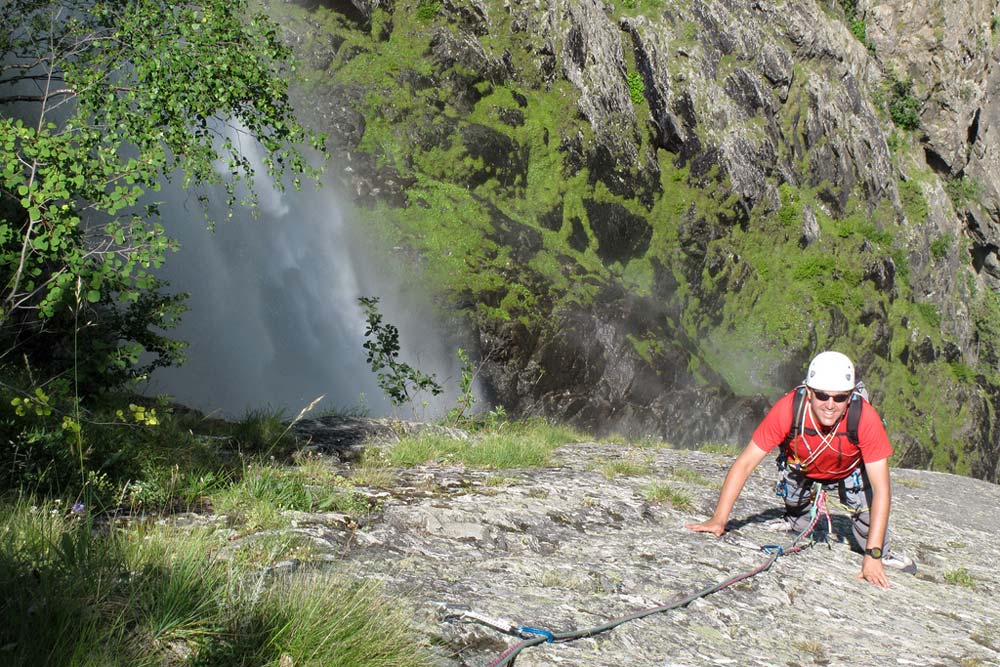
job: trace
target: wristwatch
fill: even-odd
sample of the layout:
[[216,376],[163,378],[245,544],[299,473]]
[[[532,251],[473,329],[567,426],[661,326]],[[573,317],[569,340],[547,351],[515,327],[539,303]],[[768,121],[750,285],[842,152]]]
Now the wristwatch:
[[883,556],[883,551],[881,547],[875,547],[871,548],[868,548],[864,550],[865,555],[869,556],[875,559],[881,559]]

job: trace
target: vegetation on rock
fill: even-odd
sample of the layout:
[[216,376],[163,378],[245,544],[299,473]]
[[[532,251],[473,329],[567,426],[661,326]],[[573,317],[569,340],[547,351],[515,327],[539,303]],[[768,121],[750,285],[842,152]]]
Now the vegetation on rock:
[[[729,6],[700,14],[624,2],[587,15],[592,43],[576,33],[582,5],[558,20],[520,5],[505,11],[487,2],[463,12],[450,3],[421,4],[418,13],[404,2],[371,6],[367,23],[350,21],[333,9],[282,7],[280,21],[299,38],[305,99],[325,99],[352,89],[351,107],[363,120],[363,134],[344,138],[339,147],[372,160],[371,183],[392,182],[393,196],[361,196],[358,218],[389,245],[416,251],[418,271],[450,302],[463,304],[484,341],[532,341],[518,350],[519,358],[493,362],[495,383],[542,363],[535,395],[499,392],[498,398],[515,412],[558,414],[590,427],[687,428],[669,424],[639,396],[600,397],[613,405],[607,418],[554,398],[558,388],[587,391],[541,350],[572,344],[564,332],[580,313],[623,313],[623,339],[632,347],[604,368],[628,361],[634,374],[650,377],[666,394],[694,384],[709,392],[721,385],[730,395],[774,397],[798,380],[811,352],[834,346],[856,359],[891,430],[899,462],[991,477],[997,474],[989,442],[998,380],[991,323],[998,315],[989,288],[953,280],[954,292],[926,300],[934,273],[965,271],[945,232],[923,241],[932,216],[926,188],[940,187],[913,141],[895,133],[919,127],[921,108],[911,84],[886,67],[881,87],[850,89],[828,84],[845,76],[821,56],[783,60],[790,26],[759,27],[771,50],[765,56],[739,46],[744,34],[717,21]],[[746,163],[776,167],[752,176],[735,171],[739,150],[757,156]],[[971,332],[950,325],[966,302],[977,304]],[[864,148],[884,167],[844,163],[844,154]],[[865,39],[854,2],[842,7],[859,39]],[[672,46],[652,62],[656,33]],[[971,447],[971,410],[983,429]],[[851,143],[859,131],[867,132],[866,147]],[[639,318],[622,303],[642,304]],[[878,141],[893,152],[878,153]]]

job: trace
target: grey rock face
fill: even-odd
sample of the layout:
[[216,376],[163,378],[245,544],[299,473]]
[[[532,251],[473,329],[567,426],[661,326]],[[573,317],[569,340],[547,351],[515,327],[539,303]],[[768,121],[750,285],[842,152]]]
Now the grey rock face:
[[[764,522],[779,515],[780,500],[773,495],[774,468],[768,459],[749,480],[722,539],[689,531],[683,524],[708,517],[732,456],[692,451],[581,443],[560,448],[555,469],[490,472],[435,465],[400,470],[379,512],[351,531],[337,520],[297,521],[338,562],[336,568],[385,583],[389,591],[403,596],[415,612],[413,623],[441,655],[441,665],[478,667],[490,664],[518,640],[472,620],[477,616],[557,632],[593,628],[751,571],[767,560],[761,545],[790,545],[795,536],[765,528]],[[894,493],[891,523],[895,546],[917,562],[917,576],[888,570],[892,588],[884,591],[859,579],[861,556],[852,549],[849,518],[833,504],[831,532],[824,519],[817,530],[818,543],[800,553],[783,555],[768,571],[677,609],[653,615],[583,640],[530,647],[517,657],[518,666],[584,665],[759,666],[814,664],[988,665],[1000,662],[1000,608],[994,603],[1000,588],[1000,553],[995,526],[1000,487],[978,480],[925,471],[893,470]],[[668,488],[689,507],[653,500],[656,489]],[[622,462],[640,472],[626,477],[603,474]]]
[[[858,363],[886,376],[894,363],[913,371],[944,358],[961,368],[998,365],[973,312],[973,294],[1000,286],[1000,53],[995,1],[971,0],[949,3],[857,2],[857,17],[868,30],[863,40],[854,34],[843,3],[742,0],[609,4],[598,0],[447,0],[433,5],[419,67],[393,66],[393,85],[416,98],[436,87],[447,96],[406,115],[391,108],[377,110],[394,123],[399,141],[424,151],[463,147],[449,183],[471,189],[496,182],[496,194],[471,195],[491,229],[483,234],[512,258],[490,278],[501,285],[455,299],[500,311],[498,318],[475,323],[488,398],[514,412],[567,418],[586,428],[656,433],[682,445],[707,440],[745,440],[754,421],[753,399],[735,400],[732,392],[774,391],[800,372],[817,346],[832,341],[858,350]],[[793,335],[762,340],[770,359],[723,359],[733,341],[707,351],[729,305],[754,303],[742,288],[762,284],[751,259],[724,247],[734,235],[783,209],[784,186],[808,192],[809,201],[792,229],[803,249],[821,240],[820,220],[874,211],[896,254],[861,243],[862,279],[888,297],[940,314],[941,337],[906,339],[912,316],[869,311],[861,335],[835,303]],[[345,180],[356,202],[411,206],[406,189],[419,179],[397,173],[414,167],[406,155],[389,161],[359,151],[365,133],[361,87],[347,84],[312,106],[345,156]],[[565,202],[546,202],[534,220],[520,218],[513,202],[530,190],[540,146],[525,139],[525,128],[535,127],[539,91],[559,91],[561,121],[538,128],[539,140],[564,180],[585,172],[591,191]],[[932,442],[969,452],[971,474],[996,479],[996,392],[990,379],[978,395],[949,397],[948,411],[971,441]],[[919,129],[904,134],[880,111],[888,85],[896,77],[911,79],[920,107]],[[396,40],[389,17],[402,7],[380,0],[338,0],[328,4],[353,23],[358,12]],[[712,199],[711,207],[659,208],[667,165],[679,171],[671,176]],[[505,307],[508,284],[531,293],[530,306],[544,323],[531,328]],[[316,46],[309,60],[349,62],[342,50],[374,48],[351,41],[303,40]],[[969,202],[953,202],[944,184],[963,175],[982,191]],[[935,460],[929,445],[908,441],[908,463],[917,467]],[[905,406],[909,421],[896,438],[915,438],[923,415]],[[506,88],[511,97],[487,111],[476,106],[485,96]],[[638,295],[621,288],[634,272],[640,274]],[[581,288],[562,302],[557,281]],[[489,128],[481,113],[495,113],[498,122]],[[600,273],[589,268],[590,252],[600,263]]]
[[994,289],[1000,288],[1000,275],[997,249],[1000,244],[1000,111],[1000,55],[996,19],[996,3],[989,0],[965,0],[938,5],[892,2],[870,3],[864,14],[868,27],[867,35],[875,47],[879,60],[902,76],[912,78],[916,94],[922,103],[921,127],[929,164],[946,178],[969,177],[981,188],[978,201],[968,206],[965,213],[967,227],[975,243],[976,269]]

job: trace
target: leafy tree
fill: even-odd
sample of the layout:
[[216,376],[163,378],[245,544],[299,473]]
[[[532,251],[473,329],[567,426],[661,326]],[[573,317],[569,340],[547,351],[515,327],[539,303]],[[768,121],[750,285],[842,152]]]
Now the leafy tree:
[[183,309],[183,295],[167,295],[152,272],[175,245],[158,221],[158,207],[142,198],[166,179],[179,178],[184,186],[223,185],[229,206],[236,203],[239,183],[249,193],[244,202],[253,205],[254,168],[240,149],[242,141],[263,146],[267,173],[280,185],[283,174],[315,176],[302,148],[307,144],[322,152],[323,139],[297,124],[287,96],[288,78],[294,71],[290,50],[280,42],[277,26],[261,14],[250,13],[246,0],[3,0],[4,29],[0,33],[0,355],[6,365],[15,357],[58,374],[58,359],[82,360],[95,388],[108,387],[180,358],[182,346],[163,335]]

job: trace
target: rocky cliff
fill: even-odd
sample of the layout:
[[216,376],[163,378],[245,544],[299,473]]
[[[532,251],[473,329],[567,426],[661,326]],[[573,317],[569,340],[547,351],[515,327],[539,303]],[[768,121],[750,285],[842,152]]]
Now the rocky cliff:
[[[290,561],[277,566],[284,572],[327,562],[336,569],[383,582],[413,612],[413,623],[440,658],[440,665],[486,667],[519,640],[479,623],[476,618],[557,632],[597,627],[751,571],[768,560],[761,545],[789,545],[794,536],[767,529],[763,523],[777,516],[781,501],[773,495],[774,469],[767,462],[752,476],[731,517],[729,532],[720,540],[683,527],[710,514],[732,455],[584,441],[559,448],[552,468],[493,472],[439,464],[395,469],[383,487],[360,487],[378,509],[359,522],[337,514],[294,514],[292,531],[311,543],[314,563]],[[849,517],[833,505],[831,530],[821,521],[813,547],[779,557],[771,569],[678,609],[631,621],[591,638],[526,648],[515,660],[522,667],[550,665],[707,667],[721,665],[898,665],[974,667],[1000,663],[1000,610],[994,602],[1000,589],[1000,551],[995,538],[995,509],[1000,501],[1000,487],[980,480],[929,471],[894,469],[891,525],[896,546],[916,560],[916,576],[889,570],[891,588],[885,591],[858,579],[861,558],[851,541]],[[345,460],[331,459],[346,477],[355,469],[344,440],[349,434],[389,432],[386,427],[305,420],[298,428],[309,433],[317,451],[339,451]]]
[[768,400],[796,383],[812,353],[832,346],[853,356],[885,417],[903,464],[997,479],[999,439],[995,417],[1000,397],[1000,138],[996,97],[1000,32],[994,2],[975,0],[916,8],[912,3],[845,0],[838,2],[591,0],[313,0],[273,6],[302,60],[297,89],[303,114],[328,135],[338,177],[358,209],[358,220],[404,265],[467,319],[490,400],[517,414],[546,414],[594,429],[657,434],[677,444],[745,440]]

